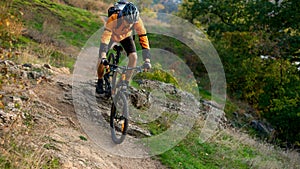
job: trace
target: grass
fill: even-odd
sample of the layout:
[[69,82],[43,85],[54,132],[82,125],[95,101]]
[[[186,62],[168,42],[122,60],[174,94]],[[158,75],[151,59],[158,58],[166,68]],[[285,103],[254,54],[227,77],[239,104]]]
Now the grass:
[[7,160],[5,156],[1,155],[0,156],[0,168],[7,169],[11,169],[12,168],[12,164],[8,161],[10,160]]
[[[232,132],[222,131],[215,137],[204,143],[200,142],[199,137],[199,129],[194,129],[189,135],[176,146],[170,150],[160,155],[159,158],[163,164],[171,168],[202,169],[225,168],[273,168],[284,168],[288,166],[292,168],[299,168],[299,162],[292,162],[294,157],[289,157],[285,154],[281,154],[281,150],[277,150],[261,143],[253,141],[253,139],[243,135],[237,134],[232,134]],[[295,160],[300,160],[297,156]],[[241,140],[241,138],[249,140]]]
[[165,112],[163,112],[159,118],[149,123],[145,124],[138,124],[142,127],[148,130],[153,135],[157,135],[162,133],[168,129],[177,117],[177,115],[173,113]]
[[56,3],[49,0],[27,0],[23,1],[19,0],[14,0],[12,4],[12,9],[22,9],[18,11],[22,14],[22,21],[26,29],[26,33],[18,37],[17,43],[14,43],[14,47],[20,50],[21,55],[15,56],[13,59],[19,63],[47,63],[56,67],[67,67],[72,71],[76,60],[76,56],[81,48],[84,45],[91,35],[95,33],[103,24],[99,16],[97,16],[86,10]]
[[42,166],[42,169],[57,169],[61,168],[60,164],[60,160],[57,158],[52,158],[48,159],[48,160],[46,164]]
[[[12,136],[6,135],[6,140],[4,145],[3,145],[6,150],[5,153],[0,155],[0,168],[6,169],[23,168],[39,168],[56,169],[60,168],[60,162],[59,158],[55,157],[52,157],[52,156],[48,154],[42,149],[33,150],[32,147],[28,146],[24,137],[21,139],[13,138],[17,136]],[[53,149],[53,146],[49,145],[50,144],[45,144],[43,148],[48,149]],[[16,129],[14,134],[16,135]]]
[[173,84],[174,86],[178,86],[178,82],[177,81],[172,75],[167,72],[164,71],[160,69],[158,69],[154,67],[148,72],[143,72],[136,75],[133,80],[136,81],[139,79],[147,79],[155,81],[159,81],[161,82]]
[[90,36],[100,28],[102,24],[100,18],[92,13],[85,10],[55,3],[49,0],[36,0],[32,1],[28,0],[23,1],[19,0],[15,0],[14,3],[15,8],[20,8],[24,15],[24,19],[25,25],[29,31],[35,30],[38,32],[35,34],[41,33],[44,37],[49,36],[49,38],[56,40],[66,41],[66,43],[79,47],[82,47]]

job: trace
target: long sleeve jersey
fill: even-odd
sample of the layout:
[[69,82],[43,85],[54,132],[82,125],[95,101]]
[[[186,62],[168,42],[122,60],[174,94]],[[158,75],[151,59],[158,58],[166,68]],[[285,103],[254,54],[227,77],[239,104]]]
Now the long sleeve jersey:
[[139,19],[136,23],[132,24],[130,24],[121,18],[118,18],[118,14],[112,14],[108,19],[106,23],[104,31],[102,35],[101,40],[100,51],[103,52],[107,52],[107,46],[109,43],[111,38],[114,42],[119,42],[124,39],[132,35],[132,28],[135,29],[135,30],[139,37],[139,41],[142,48],[145,49],[150,49],[149,42],[146,33],[147,33],[142,20],[139,17]]

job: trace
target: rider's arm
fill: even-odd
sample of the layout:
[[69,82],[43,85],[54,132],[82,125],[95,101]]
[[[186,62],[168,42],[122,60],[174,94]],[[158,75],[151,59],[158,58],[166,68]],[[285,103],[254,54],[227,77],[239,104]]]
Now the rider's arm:
[[141,19],[140,17],[137,23],[136,21],[135,25],[134,23],[134,28],[136,31],[139,37],[139,41],[142,48],[143,49],[150,49],[149,42],[147,37],[147,33],[142,20]]
[[136,21],[135,25],[134,23],[134,28],[136,31],[139,37],[139,41],[141,46],[143,50],[143,57],[144,61],[150,62],[151,57],[150,52],[150,47],[147,35],[147,33],[142,20],[141,19],[140,17],[137,23]]
[[108,45],[110,41],[112,34],[113,29],[116,25],[117,18],[117,14],[114,14],[110,16],[107,21],[105,26],[104,31],[101,37],[101,42],[99,52],[99,57],[101,58],[105,58],[106,56],[106,54],[108,50]]

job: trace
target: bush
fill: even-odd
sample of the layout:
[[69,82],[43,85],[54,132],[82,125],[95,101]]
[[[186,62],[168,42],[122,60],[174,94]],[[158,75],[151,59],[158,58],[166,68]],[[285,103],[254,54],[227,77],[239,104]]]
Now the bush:
[[156,68],[153,68],[149,71],[151,72],[146,72],[140,73],[135,76],[134,77],[133,81],[138,81],[140,79],[146,79],[158,81],[166,83],[174,84],[172,85],[178,86],[178,83],[176,79],[170,74],[160,69]]
[[0,2],[0,38],[1,36],[0,43],[0,47],[5,48],[12,48],[14,43],[15,42],[16,42],[22,33],[23,26],[22,22],[20,22],[18,15],[11,9],[12,1],[13,0],[5,0]]
[[299,132],[300,124],[300,78],[297,71],[297,68],[288,61],[281,59],[275,60],[271,59],[263,60],[260,58],[254,58],[252,59],[248,59],[243,62],[243,72],[246,72],[245,76],[245,81],[243,89],[243,97],[258,110],[260,115],[268,120],[276,129],[277,137],[280,141],[295,144],[300,142],[300,130]]

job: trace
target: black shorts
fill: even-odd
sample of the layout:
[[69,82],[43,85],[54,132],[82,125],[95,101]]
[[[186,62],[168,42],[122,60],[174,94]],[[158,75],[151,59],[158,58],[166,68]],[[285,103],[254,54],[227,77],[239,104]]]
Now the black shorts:
[[[120,43],[126,52],[127,53],[127,57],[130,53],[136,52],[136,47],[132,36],[130,36],[120,41]],[[114,47],[112,45],[115,43],[112,41],[110,41],[109,45],[109,49],[110,48]]]

